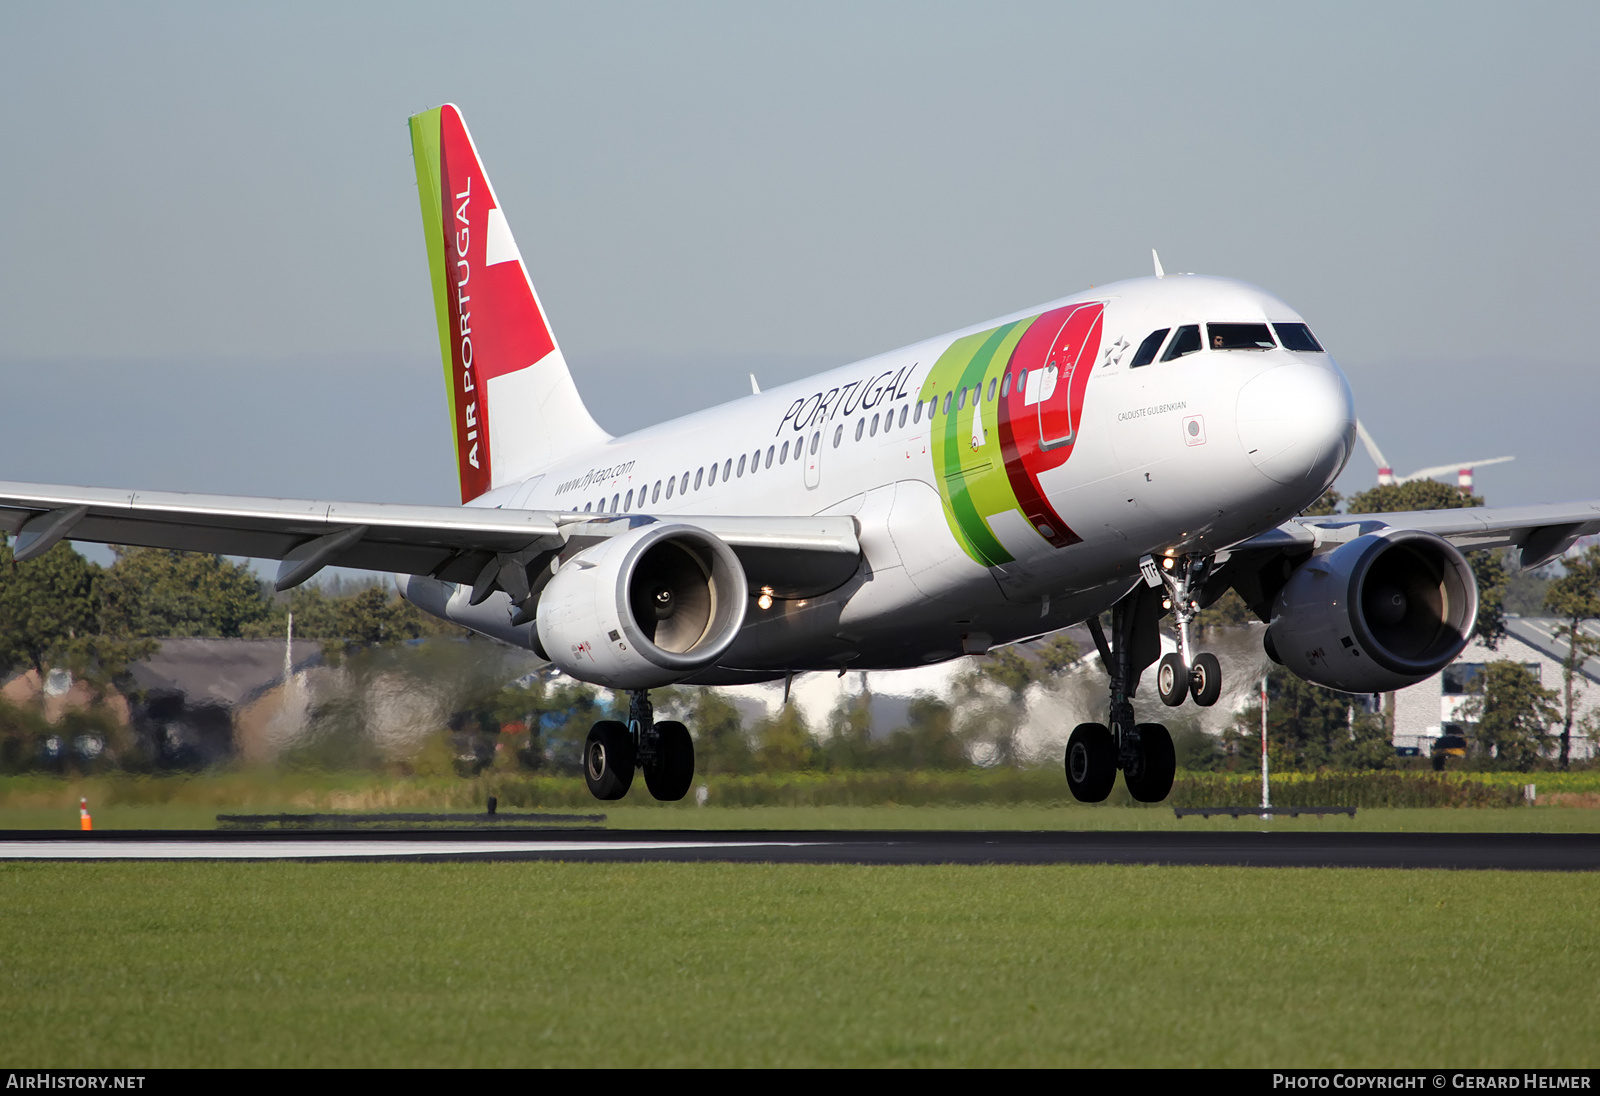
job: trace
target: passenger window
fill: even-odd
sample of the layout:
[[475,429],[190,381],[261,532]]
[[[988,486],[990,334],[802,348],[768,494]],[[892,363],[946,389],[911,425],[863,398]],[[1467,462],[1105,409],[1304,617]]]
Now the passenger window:
[[676,483],[676,477],[671,477],[666,482],[666,498],[670,500],[673,496]]
[[1284,348],[1296,352],[1320,353],[1325,352],[1305,323],[1274,323],[1273,325]]
[[923,409],[923,404],[920,400],[915,406],[912,419],[913,423],[919,423]]
[[657,481],[652,490],[651,495],[651,504],[659,502],[661,494],[662,485],[661,481]]
[[819,430],[813,433],[810,445],[810,455],[817,455],[821,442],[821,431]]
[[774,459],[775,447],[769,445],[765,457],[764,468],[771,469]]
[[694,484],[694,488],[697,492],[701,488],[705,470],[703,466],[702,468],[696,470]]
[[1011,382],[1011,372],[1006,372],[1002,380],[1000,387],[1000,394],[1003,399],[1009,394]]
[[620,494],[614,494],[611,503],[610,509],[612,513],[619,512]]
[[1019,393],[1025,392],[1026,383],[1029,372],[1027,369],[1022,369],[1018,374],[1016,380],[1016,388]]
[[626,494],[623,509],[624,512],[630,512],[634,499],[634,490],[630,489]]
[[783,443],[779,453],[778,461],[780,465],[786,462],[789,451],[790,444],[787,440]]
[[747,458],[742,453],[738,463],[736,473],[737,477],[742,478],[745,471]]
[[948,416],[950,412],[950,408],[952,397],[952,392],[947,392],[944,398],[943,409],[943,413]]
[[992,378],[989,383],[987,397],[987,402],[993,402],[996,394],[998,380]]
[[724,481],[730,478],[733,465],[732,459],[728,458],[725,463],[723,469],[723,477]]
[[1185,325],[1178,329],[1167,349],[1161,358],[1161,362],[1168,362],[1202,350],[1200,331],[1198,325]]
[[875,436],[877,432],[880,421],[880,415],[875,412],[868,431],[869,436]]
[[1171,329],[1166,327],[1151,333],[1140,345],[1130,364],[1129,368],[1136,368],[1148,365],[1154,361],[1162,343]]
[[1216,350],[1264,350],[1273,349],[1277,346],[1266,323],[1207,323],[1207,330],[1210,348]]
[[905,428],[908,413],[910,409],[906,406],[902,406],[899,413],[899,420],[898,424],[900,428]]
[[717,481],[718,472],[719,466],[714,463],[709,467],[709,474],[706,483],[707,487],[713,486]]
[[584,508],[584,512],[592,512],[593,503],[592,501],[585,504]]
[[855,433],[855,440],[859,442],[862,439],[866,423],[864,419],[858,421]]
[[844,427],[841,423],[836,429],[835,435],[833,439],[833,447],[838,448],[841,443],[844,431]]
[[751,464],[750,466],[752,474],[760,468],[761,462],[761,453],[759,447],[753,454],[751,458]]
[[689,486],[689,479],[690,473],[686,471],[682,476],[679,486],[679,495],[687,493]]
[[956,403],[956,409],[958,412],[964,409],[967,396],[967,389],[964,387],[959,390],[959,394]]

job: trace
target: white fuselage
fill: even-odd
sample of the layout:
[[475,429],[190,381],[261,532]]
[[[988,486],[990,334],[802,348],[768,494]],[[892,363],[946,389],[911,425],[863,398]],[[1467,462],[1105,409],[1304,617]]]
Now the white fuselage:
[[[1057,630],[1110,606],[1135,580],[1144,554],[1215,550],[1276,526],[1315,499],[1340,472],[1350,452],[1355,418],[1348,384],[1329,354],[1285,349],[1210,349],[1133,368],[1135,351],[1154,331],[1214,323],[1299,323],[1302,317],[1277,298],[1244,283],[1212,277],[1172,276],[1115,283],[929,340],[571,453],[536,476],[480,496],[472,505],[532,509],[622,512],[689,519],[696,515],[855,515],[865,561],[855,578],[827,595],[751,608],[747,625],[716,671],[692,679],[707,683],[766,679],[789,670],[903,668]],[[960,341],[1086,302],[1101,307],[1092,360],[1075,362],[1088,376],[1069,421],[1072,443],[1067,460],[1036,473],[1038,491],[1072,532],[1049,542],[1015,509],[983,513],[981,498],[1023,474],[992,425],[997,386],[980,380],[977,397],[989,407],[975,424],[934,369]],[[956,465],[971,482],[975,468],[991,480],[974,490],[967,528],[991,546],[987,555],[965,543],[956,526],[963,500]]]

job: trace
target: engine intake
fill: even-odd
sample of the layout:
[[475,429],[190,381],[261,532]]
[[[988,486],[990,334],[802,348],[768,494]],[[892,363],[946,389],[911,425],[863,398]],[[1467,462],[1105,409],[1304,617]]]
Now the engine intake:
[[537,632],[544,651],[556,666],[574,678],[612,688],[630,689],[663,687],[710,666],[733,642],[743,624],[748,602],[747,580],[738,558],[724,542],[707,531],[689,525],[653,524],[608,539],[575,555],[553,576],[539,598]]
[[1348,692],[1390,691],[1423,681],[1448,665],[1465,648],[1476,621],[1477,593],[1473,573],[1459,550],[1435,535],[1413,530],[1388,530],[1362,536],[1299,567],[1278,594],[1266,638],[1267,653],[1307,681]]

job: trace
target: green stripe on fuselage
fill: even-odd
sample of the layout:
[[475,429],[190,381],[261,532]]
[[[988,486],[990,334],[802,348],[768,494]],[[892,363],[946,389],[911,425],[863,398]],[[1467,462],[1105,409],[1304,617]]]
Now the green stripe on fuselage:
[[[984,400],[989,380],[1000,378],[1018,342],[1037,316],[956,340],[938,359],[923,386],[921,399],[936,397],[942,402],[945,392],[978,388],[978,399],[958,411],[953,401],[941,424],[932,431],[934,465],[940,496],[950,529],[969,556],[986,567],[1012,562],[1014,558],[993,534],[983,516],[1019,506],[1005,469],[998,428],[998,401]],[[972,445],[974,415],[981,417],[985,441],[975,450]]]

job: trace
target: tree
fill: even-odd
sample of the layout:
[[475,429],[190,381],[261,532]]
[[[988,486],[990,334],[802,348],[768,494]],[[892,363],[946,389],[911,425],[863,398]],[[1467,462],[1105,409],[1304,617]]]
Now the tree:
[[1600,619],[1600,546],[1590,546],[1579,556],[1565,562],[1565,575],[1551,582],[1546,592],[1545,607],[1563,621],[1555,630],[1555,635],[1569,646],[1563,662],[1563,723],[1559,746],[1559,764],[1562,769],[1568,768],[1575,704],[1582,694],[1574,686],[1580,669],[1589,658],[1600,653],[1600,640],[1585,632],[1585,625],[1592,620]]
[[0,544],[0,618],[5,624],[0,633],[0,664],[7,668],[25,664],[43,677],[49,667],[67,656],[69,648],[96,633],[96,580],[100,568],[84,559],[66,542],[59,543],[37,558],[17,565],[8,542]]
[[1349,497],[1346,512],[1352,514],[1400,512],[1407,511],[1470,508],[1486,505],[1483,497],[1465,493],[1456,488],[1433,479],[1421,479],[1398,483],[1377,486]]
[[758,743],[757,758],[763,771],[797,771],[813,768],[817,759],[817,747],[798,705],[784,704],[775,716],[762,720],[755,729]]
[[1301,511],[1302,515],[1311,516],[1329,516],[1338,513],[1339,506],[1344,500],[1342,494],[1330,487],[1314,502]]
[[697,771],[707,775],[722,773],[732,774],[749,772],[752,768],[753,752],[746,737],[738,710],[725,698],[708,688],[699,688],[686,721],[694,739]]
[[829,715],[829,735],[822,749],[824,765],[829,771],[850,771],[871,768],[874,761],[874,750],[872,740],[872,696],[864,673],[861,693],[841,697]]
[[1474,734],[1480,751],[1486,757],[1494,757],[1502,766],[1527,771],[1542,758],[1549,725],[1560,718],[1556,691],[1541,687],[1534,671],[1510,660],[1497,660],[1488,663],[1474,681],[1474,695],[1462,705],[1462,715],[1476,723]]
[[[1394,748],[1382,722],[1361,703],[1361,697],[1317,686],[1280,667],[1268,676],[1268,741],[1274,766],[1291,771],[1313,771],[1326,768],[1359,769],[1383,769],[1393,764]],[[1259,702],[1239,714],[1228,740],[1240,752],[1258,756],[1261,713]]]
[[[1077,662],[1080,653],[1075,642],[1063,632],[1033,647],[1009,645],[995,649],[972,662],[971,669],[956,679],[954,692],[962,713],[961,738],[988,745],[989,762],[1008,765],[1018,763],[1017,735],[1025,717],[1027,692],[1035,683],[1049,689]],[[985,685],[998,686],[1004,697],[997,702]]]
[[262,582],[247,565],[231,562],[218,555],[113,546],[117,561],[105,571],[100,584],[100,609],[103,631],[118,637],[215,636],[240,637],[247,626],[267,619],[270,605]]
[[911,770],[953,770],[970,766],[964,743],[954,729],[953,714],[950,705],[934,697],[919,694],[911,700],[907,714],[907,725],[892,732],[882,750],[882,763],[889,767]]

